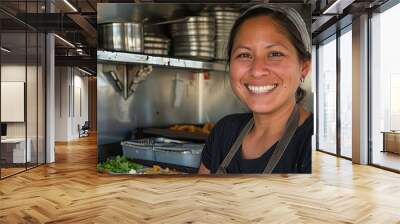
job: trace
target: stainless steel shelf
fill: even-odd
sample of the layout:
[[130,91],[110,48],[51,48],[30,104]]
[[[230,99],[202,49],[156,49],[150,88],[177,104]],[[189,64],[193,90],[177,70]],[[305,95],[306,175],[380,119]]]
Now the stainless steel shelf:
[[143,64],[163,66],[179,68],[190,69],[206,70],[221,71],[225,72],[228,69],[225,64],[212,62],[200,61],[173,58],[147,55],[135,53],[115,52],[110,51],[98,50],[97,53],[97,58],[98,62],[118,63],[125,64]]

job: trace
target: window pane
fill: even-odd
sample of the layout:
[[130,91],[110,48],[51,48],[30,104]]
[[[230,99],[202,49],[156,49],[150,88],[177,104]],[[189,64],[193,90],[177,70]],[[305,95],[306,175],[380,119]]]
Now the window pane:
[[340,103],[341,139],[341,155],[347,157],[352,158],[352,34],[351,30],[340,36],[340,70],[341,68],[340,77]]
[[319,149],[327,152],[336,153],[336,41],[335,39],[325,44],[320,46],[318,50],[318,93],[318,145]]
[[400,52],[400,43],[399,45],[400,33],[397,29],[393,29],[393,27],[398,27],[398,21],[400,21],[400,3],[392,8],[380,14],[373,15],[372,21],[372,75],[371,79],[372,97],[371,101],[372,139],[372,163],[387,167],[394,169],[400,170],[400,112],[399,98],[400,94],[400,64],[398,58],[398,52]]

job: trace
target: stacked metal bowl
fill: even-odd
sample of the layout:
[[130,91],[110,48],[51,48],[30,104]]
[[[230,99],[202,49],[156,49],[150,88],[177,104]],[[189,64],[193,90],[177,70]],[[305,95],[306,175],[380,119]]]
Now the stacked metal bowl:
[[145,33],[144,36],[144,53],[147,54],[153,55],[168,56],[168,54],[170,47],[170,40],[167,38],[165,36],[153,33]]
[[215,55],[215,20],[213,17],[201,16],[192,16],[178,21],[171,24],[171,34],[173,38],[173,54],[178,57],[193,58],[201,59],[210,60],[214,59]]
[[238,9],[230,7],[222,7],[218,6],[206,10],[201,13],[201,15],[215,18],[216,26],[216,37],[215,41],[216,53],[215,58],[222,60],[226,59],[227,54],[226,49],[231,29],[233,25],[237,18],[240,14]]

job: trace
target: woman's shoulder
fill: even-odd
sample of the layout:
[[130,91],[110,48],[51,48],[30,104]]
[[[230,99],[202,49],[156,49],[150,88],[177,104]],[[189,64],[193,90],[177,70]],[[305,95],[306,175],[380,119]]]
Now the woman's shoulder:
[[311,130],[311,131],[313,130],[314,122],[314,117],[313,113],[311,113],[308,115],[309,116],[305,118],[304,122],[300,125],[298,129],[299,129],[303,130],[301,129]]

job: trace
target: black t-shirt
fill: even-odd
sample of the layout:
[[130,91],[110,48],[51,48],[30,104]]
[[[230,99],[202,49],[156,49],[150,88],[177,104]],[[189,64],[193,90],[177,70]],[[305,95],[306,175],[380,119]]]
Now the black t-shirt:
[[[223,118],[216,124],[207,140],[202,153],[202,163],[209,169],[211,173],[216,173],[220,165],[243,128],[252,117],[252,113],[246,113],[244,114],[237,114],[229,115]],[[310,115],[301,126],[298,127],[277,166],[273,169],[272,173],[311,173],[311,139],[313,132],[313,115]],[[244,159],[242,156],[242,152],[241,147],[237,152],[228,166],[226,170],[229,173],[262,173],[266,166],[276,147],[277,142],[261,156],[255,159]]]

